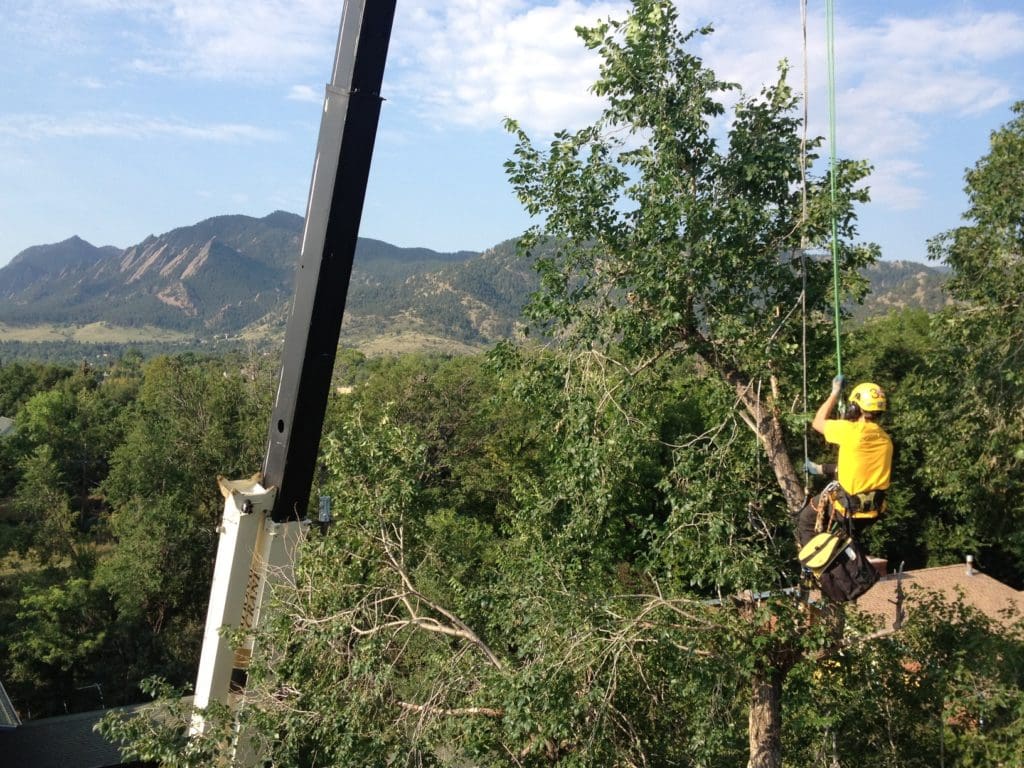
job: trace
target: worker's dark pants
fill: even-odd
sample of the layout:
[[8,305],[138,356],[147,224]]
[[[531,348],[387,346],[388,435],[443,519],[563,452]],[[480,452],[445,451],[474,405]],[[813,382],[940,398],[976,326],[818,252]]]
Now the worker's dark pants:
[[816,509],[821,503],[819,497],[817,496],[811,498],[797,514],[794,519],[794,526],[798,548],[802,548],[816,533],[815,528],[817,514]]
[[[815,496],[794,516],[794,525],[798,547],[802,547],[816,535],[815,526],[817,514],[816,510],[821,504],[820,496]],[[861,541],[863,532],[875,522],[875,518],[853,518],[851,522],[851,533],[856,540]],[[824,524],[827,528],[830,509],[826,508]]]

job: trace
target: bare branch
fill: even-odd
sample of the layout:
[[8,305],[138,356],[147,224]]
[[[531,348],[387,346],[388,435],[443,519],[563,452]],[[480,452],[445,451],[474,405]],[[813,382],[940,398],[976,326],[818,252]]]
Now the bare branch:
[[412,712],[443,716],[480,716],[494,718],[504,717],[505,711],[499,708],[477,707],[447,708],[429,704],[416,704],[399,700],[398,706],[403,709]]
[[[416,626],[425,630],[459,638],[475,646],[495,668],[502,669],[503,665],[497,656],[472,629],[454,614],[426,596],[417,589],[409,576],[404,564],[403,532],[399,526],[392,526],[394,539],[390,538],[382,528],[380,537],[388,567],[398,576],[406,591],[395,595],[393,599],[400,601],[408,612],[409,618],[403,621],[390,622],[387,626]],[[431,611],[440,615],[450,623],[448,625],[435,618],[421,615],[419,608],[410,598],[414,598]],[[384,626],[365,631],[368,633],[379,630]]]

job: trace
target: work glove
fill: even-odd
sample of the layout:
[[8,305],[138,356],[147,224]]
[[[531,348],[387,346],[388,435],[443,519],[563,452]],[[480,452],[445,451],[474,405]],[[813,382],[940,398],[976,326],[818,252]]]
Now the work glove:
[[845,378],[841,373],[833,378],[832,383],[832,390],[831,394],[834,396],[839,396],[845,384]]
[[821,465],[813,462],[808,459],[804,463],[804,470],[808,475],[819,476],[823,473]]

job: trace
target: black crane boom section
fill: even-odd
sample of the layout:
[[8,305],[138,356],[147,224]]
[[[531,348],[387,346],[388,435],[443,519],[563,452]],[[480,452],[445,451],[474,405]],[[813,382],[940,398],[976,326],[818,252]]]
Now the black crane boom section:
[[305,519],[309,499],[353,262],[382,100],[380,95],[396,0],[347,0],[340,30],[332,80],[327,88],[311,184],[292,307],[287,323],[278,389],[268,431],[268,442],[262,470],[264,486],[278,489],[271,518],[277,523]]

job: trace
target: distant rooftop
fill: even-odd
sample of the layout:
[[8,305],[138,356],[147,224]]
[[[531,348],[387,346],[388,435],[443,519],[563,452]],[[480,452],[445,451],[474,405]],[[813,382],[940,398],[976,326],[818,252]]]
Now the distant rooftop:
[[14,431],[15,425],[14,421],[12,418],[4,416],[0,416],[0,436],[6,435]]
[[[958,598],[958,590],[962,593],[965,604],[974,608],[990,618],[1008,626],[1014,621],[1006,615],[1007,608],[1016,612],[1017,617],[1024,616],[1024,592],[1018,591],[981,572],[969,562],[960,564],[909,571],[902,574],[902,587],[907,597],[918,591],[914,586],[941,594],[947,600],[954,603]],[[901,579],[895,574],[888,574],[856,601],[857,609],[882,620],[882,630],[892,630],[897,628],[897,588]],[[907,608],[905,603],[904,610],[912,610],[912,605]]]

